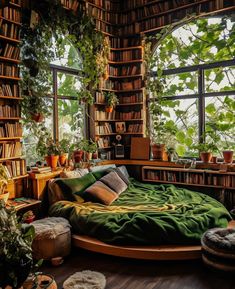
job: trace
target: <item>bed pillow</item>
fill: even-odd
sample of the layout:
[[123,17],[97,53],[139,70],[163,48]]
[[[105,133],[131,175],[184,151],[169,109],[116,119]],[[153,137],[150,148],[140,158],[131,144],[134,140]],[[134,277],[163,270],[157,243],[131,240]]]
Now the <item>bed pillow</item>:
[[75,178],[59,179],[58,178],[57,183],[62,191],[64,192],[62,193],[68,193],[76,196],[73,197],[81,196],[79,197],[83,198],[84,192],[86,188],[90,186],[94,183],[96,182],[96,180],[92,173],[89,173],[84,176],[79,178]]
[[118,174],[117,172],[113,171],[109,173],[101,178],[100,181],[107,185],[107,186],[113,190],[118,194],[120,194],[127,189],[127,185]]
[[[128,185],[129,185],[130,181],[129,182],[129,177],[127,177],[127,176],[123,170],[122,171],[121,167],[117,167],[117,168],[112,171],[114,171],[118,174],[121,179]],[[127,172],[128,176],[129,176],[129,175]],[[123,167],[125,167],[124,165]]]
[[75,169],[77,170],[69,171],[65,171],[61,172],[60,177],[63,178],[79,178],[89,173],[89,170],[87,169]]
[[128,172],[126,166],[122,165],[124,166],[120,166],[116,168],[122,172],[122,173],[126,178],[127,179],[131,178],[130,177]]
[[109,164],[107,165],[103,165],[91,167],[90,170],[91,172],[95,172],[102,171],[112,168],[116,168],[116,165],[114,164]]
[[118,194],[110,188],[100,181],[96,181],[96,182],[86,189],[84,197],[85,197],[86,201],[97,202],[105,205],[109,205],[118,198]]

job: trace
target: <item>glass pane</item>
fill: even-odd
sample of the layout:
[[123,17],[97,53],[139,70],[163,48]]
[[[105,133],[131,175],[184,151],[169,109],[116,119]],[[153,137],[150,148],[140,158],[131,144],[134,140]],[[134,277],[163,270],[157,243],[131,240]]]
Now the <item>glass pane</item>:
[[207,92],[226,91],[235,90],[235,66],[230,66],[232,67],[224,67],[216,68],[205,70],[205,91]]
[[80,89],[81,85],[80,81],[78,76],[73,75],[59,72],[58,75],[57,79],[58,83],[58,95],[65,96],[76,96],[78,90]]
[[198,73],[196,72],[185,72],[187,73],[182,73],[175,75],[168,75],[164,77],[165,81],[164,86],[164,90],[163,95],[166,96],[170,96],[185,95],[194,94],[198,93]]
[[[36,150],[36,148],[38,140],[36,133],[33,133],[28,129],[24,125],[23,136],[23,144],[24,154],[26,157],[26,162],[28,166],[30,166],[35,165],[36,161],[44,161],[44,159],[40,156],[38,154]],[[45,125],[49,132],[51,132],[51,136],[53,137],[53,100],[49,98],[45,99],[47,105],[52,113],[52,114],[48,116],[43,124]],[[40,130],[41,123],[38,123],[38,127]]]
[[[235,96],[221,96],[219,97],[207,97],[205,102],[206,106],[205,110],[206,112],[206,131],[207,141],[211,141],[213,139],[215,144],[218,148],[219,152],[223,150],[231,149],[235,149]],[[217,154],[218,156],[218,151]]]
[[[187,99],[185,100],[166,100],[164,104],[162,115],[162,119],[164,123],[163,131],[167,132],[165,138],[165,143],[167,147],[175,147],[177,152],[181,156],[197,156],[197,152],[193,151],[191,148],[192,144],[196,143],[198,138],[198,101],[194,99]],[[151,117],[151,125],[153,133],[153,139],[154,137],[154,124],[155,118],[153,114]]]
[[76,100],[60,100],[62,99],[58,100],[58,110],[59,132],[59,138],[60,140],[64,138],[69,139],[70,139],[72,143],[74,141],[78,138],[82,138],[83,134],[83,124],[84,122],[83,107],[79,105],[78,101]]

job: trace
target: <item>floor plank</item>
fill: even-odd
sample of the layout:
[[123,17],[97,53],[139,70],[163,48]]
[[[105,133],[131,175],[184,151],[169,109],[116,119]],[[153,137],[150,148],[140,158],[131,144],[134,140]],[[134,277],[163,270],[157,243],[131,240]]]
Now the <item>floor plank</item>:
[[135,260],[104,255],[74,248],[71,255],[65,259],[64,263],[58,267],[52,267],[49,263],[45,263],[41,269],[43,272],[52,274],[55,278],[59,288],[62,288],[63,281],[75,272],[85,270],[92,270],[101,272],[106,276],[107,282],[106,289],[222,289],[235,289],[234,276],[223,275],[209,270],[205,267],[200,260],[186,261],[153,261]]

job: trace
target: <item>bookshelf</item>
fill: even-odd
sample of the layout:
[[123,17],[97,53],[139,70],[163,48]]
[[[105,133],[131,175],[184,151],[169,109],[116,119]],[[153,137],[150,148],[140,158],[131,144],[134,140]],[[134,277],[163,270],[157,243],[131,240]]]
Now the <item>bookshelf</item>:
[[0,13],[0,39],[1,43],[0,50],[0,162],[5,168],[7,174],[10,180],[9,182],[8,189],[10,192],[10,198],[19,197],[23,194],[24,187],[23,185],[27,176],[26,165],[25,160],[22,155],[22,145],[21,141],[22,135],[21,114],[20,101],[22,100],[19,86],[20,74],[18,65],[20,62],[20,49],[17,45],[20,43],[19,34],[21,26],[21,0],[6,0],[1,4]]

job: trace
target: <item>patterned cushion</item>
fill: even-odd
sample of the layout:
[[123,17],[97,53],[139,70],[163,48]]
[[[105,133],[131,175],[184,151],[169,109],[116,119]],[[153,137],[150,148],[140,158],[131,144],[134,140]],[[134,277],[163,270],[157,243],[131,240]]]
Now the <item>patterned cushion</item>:
[[103,183],[100,181],[96,181],[95,183],[86,189],[84,197],[85,197],[86,201],[98,202],[107,205],[109,205],[118,198],[118,194]]
[[120,177],[117,172],[113,171],[112,171],[100,179],[100,181],[107,185],[107,186],[113,190],[118,194],[120,194],[127,189],[127,185]]
[[60,177],[63,178],[79,178],[89,173],[89,170],[87,169],[75,169],[77,170],[69,171],[65,171],[61,172]]

